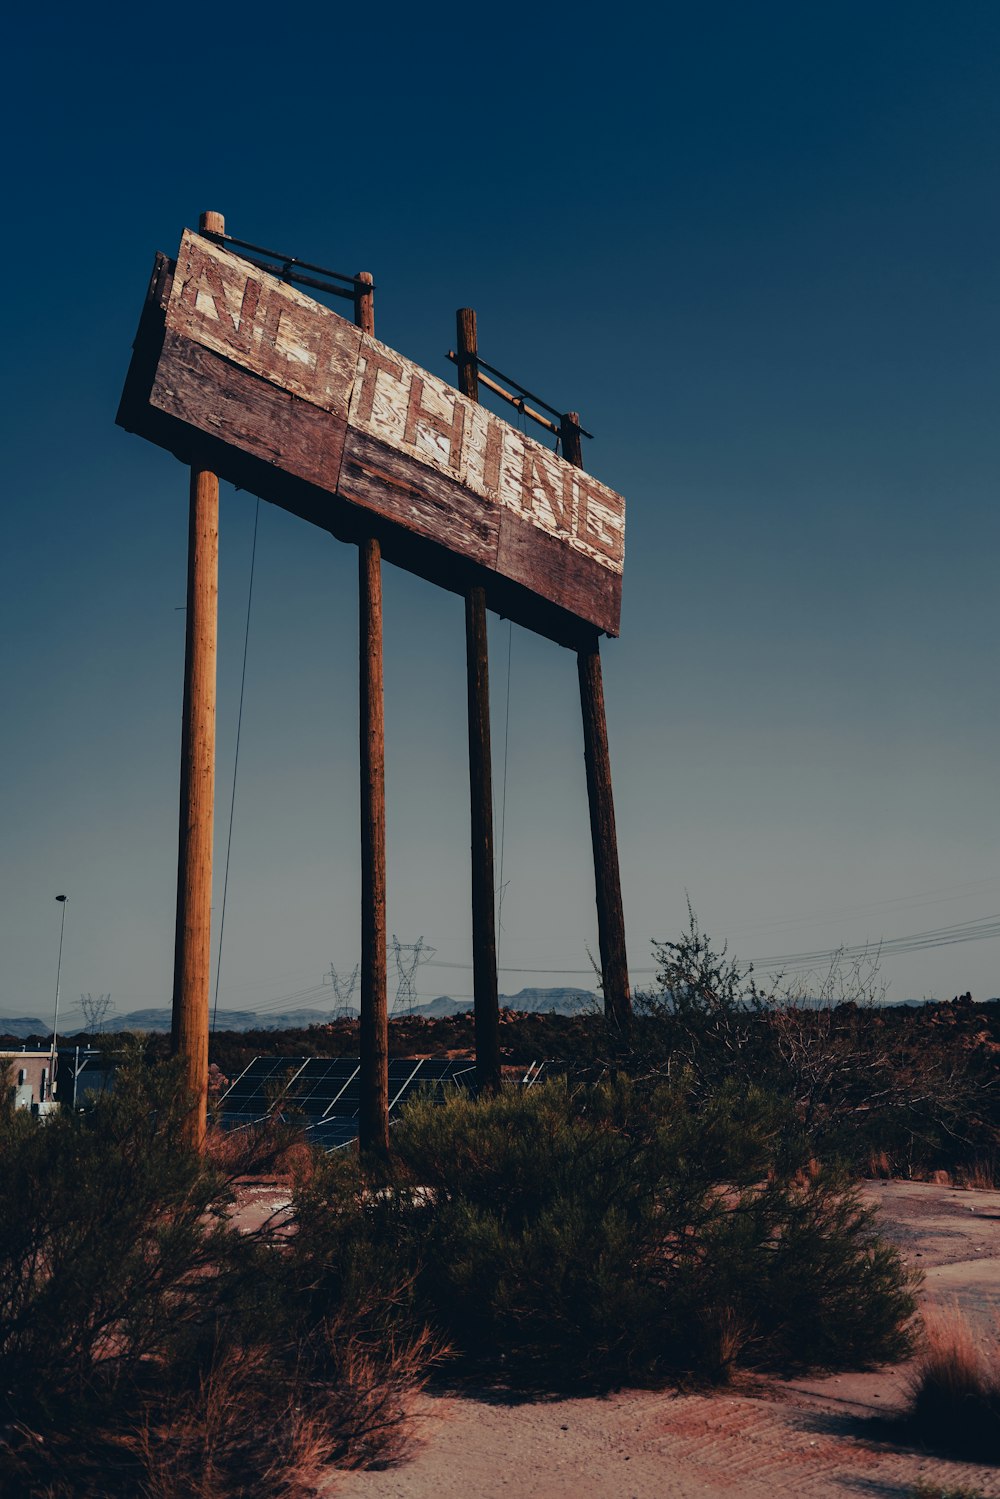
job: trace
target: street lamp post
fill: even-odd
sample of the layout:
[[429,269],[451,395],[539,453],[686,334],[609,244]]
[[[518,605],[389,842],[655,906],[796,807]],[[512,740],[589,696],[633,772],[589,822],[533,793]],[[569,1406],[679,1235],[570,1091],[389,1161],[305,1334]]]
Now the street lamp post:
[[66,894],[59,894],[54,898],[62,905],[55,999],[55,1008],[52,1035],[49,1076],[49,1098],[54,1100],[55,1088],[57,1033],[59,1010],[61,967],[67,898]]

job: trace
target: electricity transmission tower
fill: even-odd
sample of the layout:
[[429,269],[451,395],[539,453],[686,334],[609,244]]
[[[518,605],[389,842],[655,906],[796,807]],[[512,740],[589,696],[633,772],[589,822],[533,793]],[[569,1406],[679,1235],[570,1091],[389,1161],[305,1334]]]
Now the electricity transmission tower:
[[351,973],[339,973],[331,962],[328,973],[324,975],[323,982],[332,986],[337,1002],[334,1012],[339,1015],[345,1014],[352,1008],[351,1003],[357,984],[359,973],[358,963]]
[[401,943],[395,934],[392,934],[392,944],[398,978],[397,990],[393,1006],[393,1013],[412,1013],[417,996],[417,986],[416,977],[419,966],[432,958],[437,950],[427,944],[422,936],[414,943],[409,944]]
[[81,994],[80,1005],[87,1023],[87,1028],[90,1033],[102,1033],[104,1021],[109,1011],[113,1008],[110,993],[94,996],[89,993]]

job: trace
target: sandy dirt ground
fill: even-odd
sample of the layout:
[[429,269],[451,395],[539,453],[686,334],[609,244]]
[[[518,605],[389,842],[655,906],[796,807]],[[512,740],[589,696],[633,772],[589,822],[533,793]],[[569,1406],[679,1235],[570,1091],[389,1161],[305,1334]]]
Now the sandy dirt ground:
[[[331,1499],[553,1499],[715,1499],[719,1496],[799,1496],[804,1499],[909,1499],[918,1481],[944,1488],[964,1487],[989,1499],[1000,1499],[1000,1469],[951,1462],[890,1440],[889,1421],[904,1405],[906,1370],[890,1370],[789,1381],[760,1381],[714,1395],[676,1395],[670,1392],[622,1391],[609,1397],[515,1403],[466,1396],[424,1395],[416,1406],[408,1456],[391,1469],[335,1475],[328,1486]],[[959,1190],[939,1185],[889,1182],[865,1184],[864,1195],[879,1208],[886,1233],[900,1245],[908,1261],[925,1271],[924,1303],[956,1304],[985,1332],[1000,1301],[1000,1192]]]

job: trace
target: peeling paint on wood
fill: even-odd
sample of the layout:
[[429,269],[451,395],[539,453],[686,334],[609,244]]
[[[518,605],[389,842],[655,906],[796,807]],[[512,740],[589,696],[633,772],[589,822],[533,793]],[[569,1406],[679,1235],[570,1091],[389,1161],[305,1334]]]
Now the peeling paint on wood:
[[[171,282],[161,263],[149,299],[167,307],[154,378],[142,396],[127,388],[122,408],[131,429],[143,432],[142,403],[326,493],[308,507],[311,520],[323,504],[359,507],[462,560],[521,586],[587,625],[617,635],[624,550],[624,503],[621,496],[334,312],[190,231],[185,231]],[[140,339],[150,340],[148,313],[140,327]],[[162,442],[161,430],[150,421],[148,436]]]
[[230,358],[233,362],[328,411],[345,416],[356,372],[360,330],[333,312],[190,231],[184,231],[166,317],[167,328]]

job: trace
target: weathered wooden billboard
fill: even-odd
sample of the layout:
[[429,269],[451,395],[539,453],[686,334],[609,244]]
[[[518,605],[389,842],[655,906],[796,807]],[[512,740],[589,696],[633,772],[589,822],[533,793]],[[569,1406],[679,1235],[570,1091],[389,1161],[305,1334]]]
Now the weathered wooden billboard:
[[201,236],[185,230],[176,262],[158,256],[118,417],[119,424],[348,540],[375,533],[386,558],[458,592],[482,584],[490,607],[567,645],[594,631],[618,635],[624,549],[624,501],[620,495],[320,303]]

